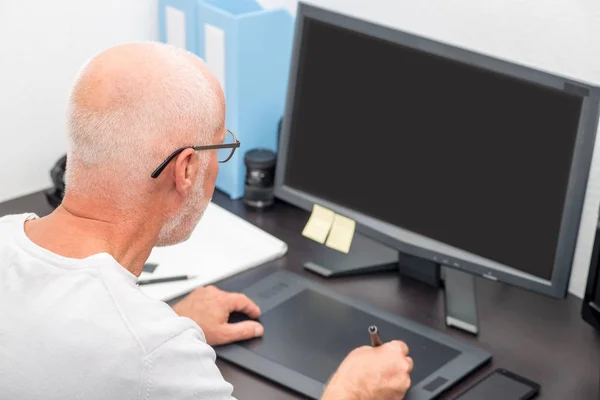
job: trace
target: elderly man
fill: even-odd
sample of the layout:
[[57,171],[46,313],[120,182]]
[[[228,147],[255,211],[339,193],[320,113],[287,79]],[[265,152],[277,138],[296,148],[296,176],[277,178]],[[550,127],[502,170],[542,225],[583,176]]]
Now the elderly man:
[[[262,336],[263,328],[256,320],[228,324],[229,313],[240,310],[255,320],[261,313],[257,305],[245,296],[210,287],[198,289],[173,308],[145,296],[135,283],[152,248],[177,243],[189,237],[211,198],[218,170],[219,151],[209,147],[229,140],[225,122],[225,100],[219,85],[200,59],[182,50],[156,43],[134,43],[114,47],[95,57],[82,69],[71,91],[68,119],[68,163],[64,203],[44,219],[31,214],[6,216],[0,220],[0,399],[206,399],[231,400],[233,388],[222,377],[215,364],[215,353],[210,346]],[[323,397],[327,400],[378,399],[402,399],[410,384],[411,361],[405,343],[391,342],[377,348],[364,347],[351,352],[332,377]],[[250,400],[253,394],[239,394]]]

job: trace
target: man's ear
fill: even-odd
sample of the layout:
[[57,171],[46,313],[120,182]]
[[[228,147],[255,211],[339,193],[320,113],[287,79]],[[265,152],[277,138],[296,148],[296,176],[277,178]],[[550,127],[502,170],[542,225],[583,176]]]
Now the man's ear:
[[181,194],[186,194],[193,188],[198,172],[198,168],[194,166],[195,150],[188,148],[180,153],[174,160],[174,174],[176,190]]

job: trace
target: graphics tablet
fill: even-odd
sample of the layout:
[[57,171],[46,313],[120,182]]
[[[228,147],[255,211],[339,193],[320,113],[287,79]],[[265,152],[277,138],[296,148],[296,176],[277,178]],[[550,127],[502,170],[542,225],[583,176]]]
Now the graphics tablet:
[[386,312],[366,303],[342,295],[288,271],[275,271],[242,291],[258,304],[262,311],[260,321],[266,329],[262,338],[215,348],[217,355],[221,358],[314,399],[320,398],[328,380],[348,353],[356,347],[370,344],[368,330],[369,325],[376,325],[383,342],[398,339],[406,342],[410,349],[410,355],[414,361],[414,369],[411,375],[412,386],[405,400],[424,400],[433,399],[477,368],[491,359],[491,354],[466,344],[435,330]]

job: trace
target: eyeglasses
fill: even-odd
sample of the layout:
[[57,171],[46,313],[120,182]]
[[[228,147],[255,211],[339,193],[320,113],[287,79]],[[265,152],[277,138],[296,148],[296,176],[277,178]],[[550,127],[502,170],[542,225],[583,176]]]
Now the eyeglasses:
[[190,148],[196,151],[211,150],[218,150],[218,157],[219,163],[224,163],[230,160],[238,147],[241,145],[235,134],[227,128],[226,137],[224,143],[220,144],[199,146],[188,146],[179,148],[169,155],[154,171],[151,176],[153,178],[157,178],[171,161],[184,150]]

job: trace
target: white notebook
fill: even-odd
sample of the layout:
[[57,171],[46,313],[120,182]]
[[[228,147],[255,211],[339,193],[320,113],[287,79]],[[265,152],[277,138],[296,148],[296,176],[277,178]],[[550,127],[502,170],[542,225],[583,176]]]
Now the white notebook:
[[165,247],[154,247],[147,262],[159,264],[152,273],[143,272],[139,279],[145,279],[181,275],[193,275],[198,277],[191,280],[145,285],[140,286],[141,290],[153,298],[166,301],[186,293],[197,287],[207,285],[281,257],[288,251],[286,243],[217,205],[210,202],[201,220],[188,240],[177,245]]

